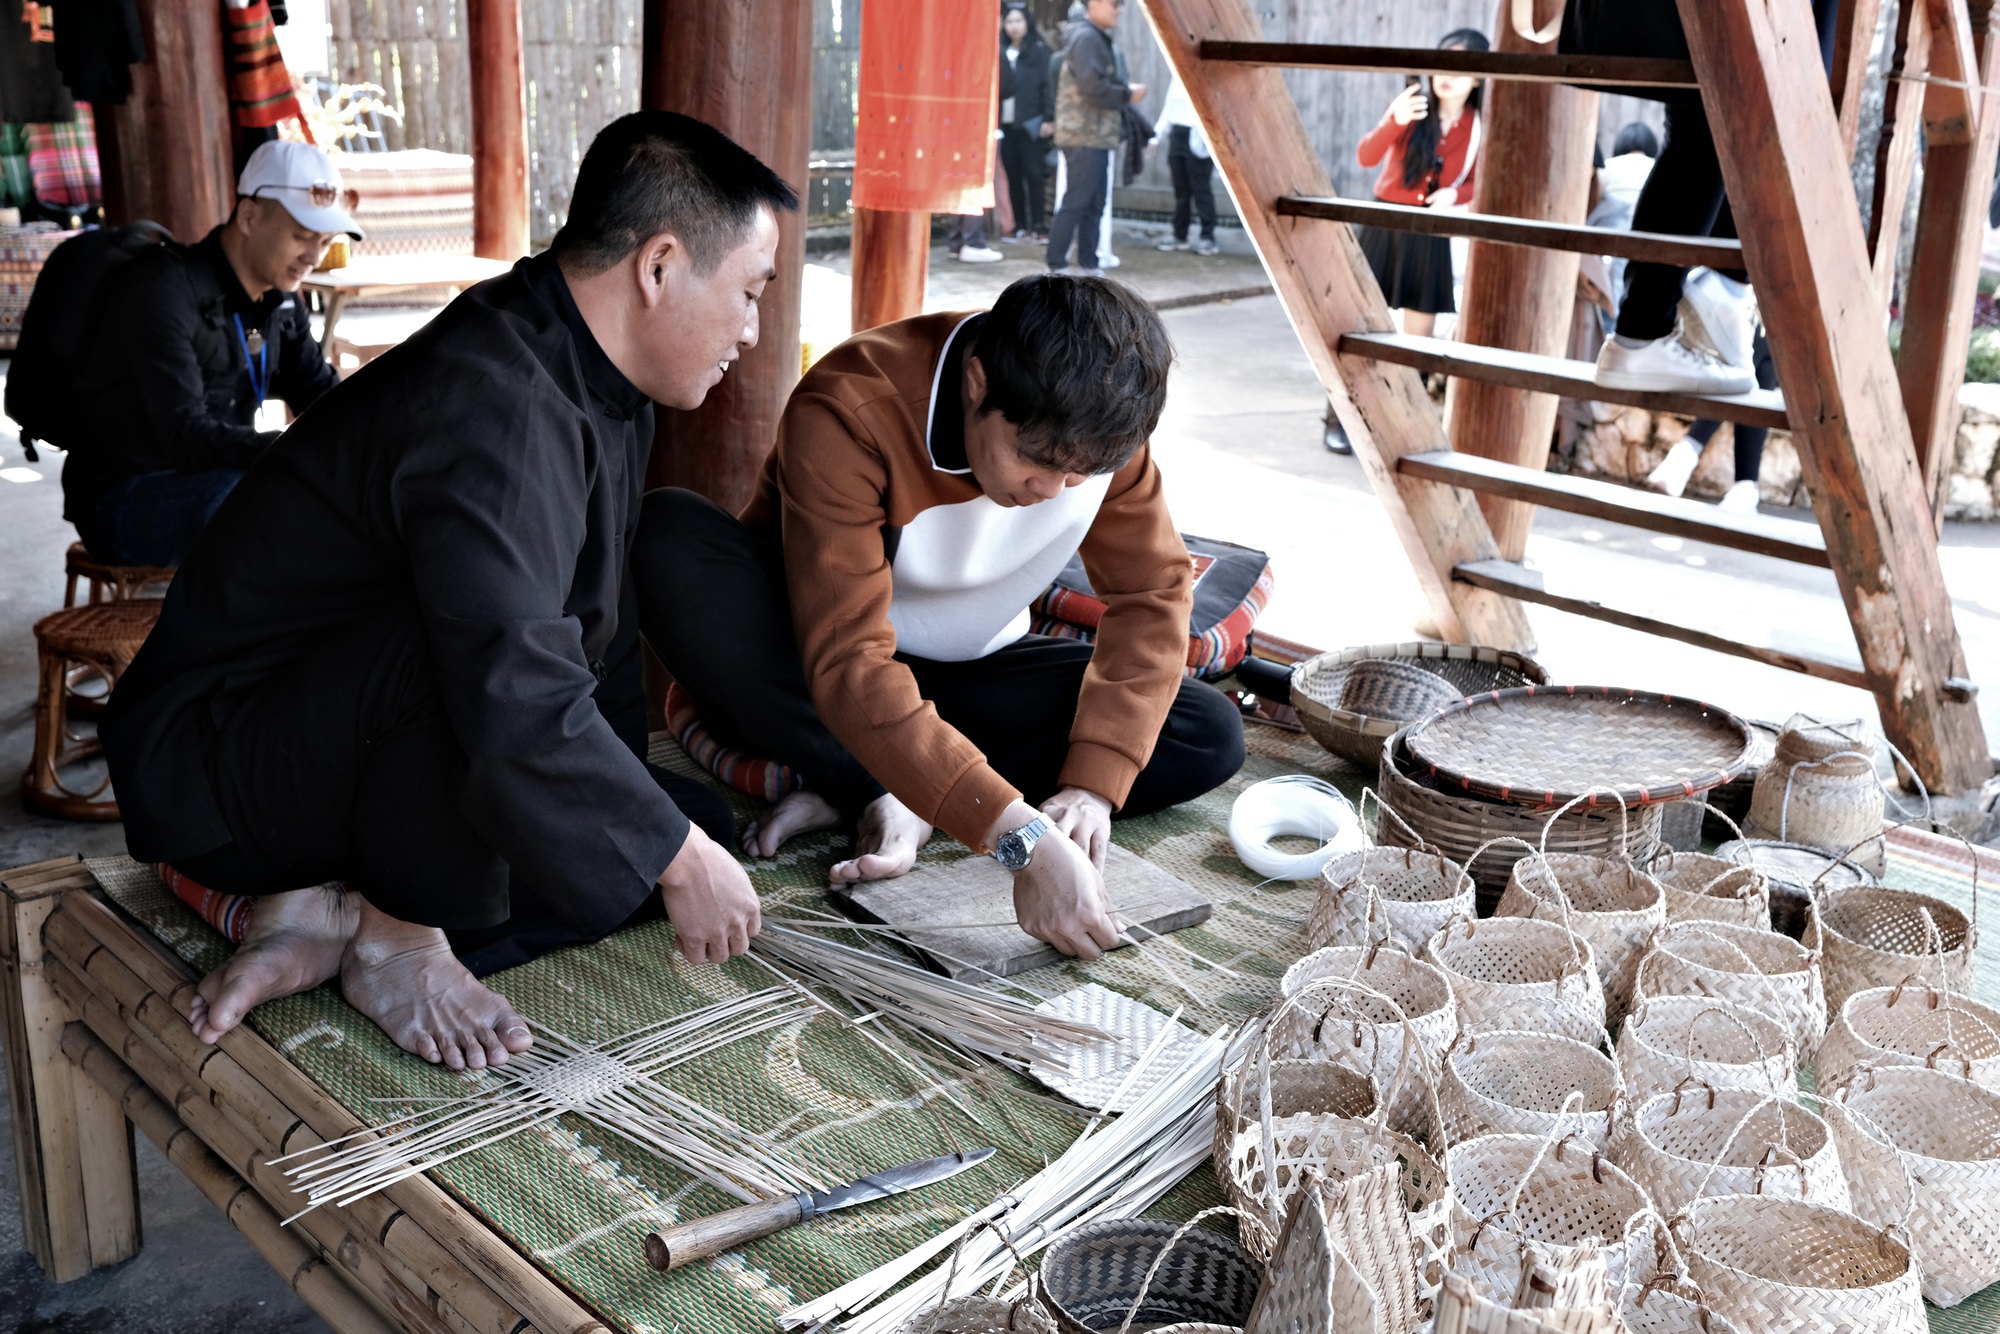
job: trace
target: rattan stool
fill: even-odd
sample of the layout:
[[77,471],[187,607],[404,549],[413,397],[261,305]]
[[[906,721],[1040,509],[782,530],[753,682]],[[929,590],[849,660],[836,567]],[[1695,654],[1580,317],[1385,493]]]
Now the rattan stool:
[[115,821],[121,818],[107,776],[86,792],[70,787],[62,778],[63,769],[101,754],[101,744],[95,736],[79,736],[69,730],[67,708],[71,676],[77,667],[91,668],[114,688],[158,619],[160,602],[143,598],[67,608],[44,617],[34,625],[39,657],[39,680],[32,759],[22,781],[24,803],[32,809],[70,820]]
[[66,552],[65,568],[66,574],[65,609],[76,606],[79,579],[87,581],[86,595],[88,606],[108,602],[122,602],[162,593],[175,574],[174,568],[163,568],[106,564],[92,558],[81,541],[71,543]]

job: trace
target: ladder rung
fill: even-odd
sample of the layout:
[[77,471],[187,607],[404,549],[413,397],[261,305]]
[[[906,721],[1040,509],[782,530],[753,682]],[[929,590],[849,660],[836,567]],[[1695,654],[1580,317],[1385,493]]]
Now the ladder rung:
[[1820,651],[1746,643],[1657,618],[1641,612],[1613,608],[1583,594],[1550,591],[1543,576],[1512,562],[1494,559],[1465,563],[1453,567],[1454,580],[1507,596],[1556,608],[1570,613],[1862,689],[1870,688],[1858,659],[1831,659]]
[[1200,55],[1204,60],[1268,66],[1441,75],[1467,75],[1507,80],[1614,86],[1697,87],[1690,61],[1651,58],[1346,45],[1205,40],[1200,43]]
[[1633,260],[1691,267],[1704,265],[1720,269],[1739,269],[1744,265],[1740,241],[1732,239],[1701,238],[1585,226],[1383,202],[1308,196],[1283,196],[1276,201],[1277,214],[1370,225],[1387,229],[1432,235],[1459,236],[1514,245],[1621,257]]
[[1779,429],[1789,428],[1781,393],[1758,389],[1742,395],[1715,397],[1676,393],[1609,389],[1596,386],[1591,363],[1414,335],[1386,333],[1347,333],[1340,338],[1340,352],[1410,366],[1426,373],[1437,373],[1584,400],[1627,404],[1662,411]]
[[1414,477],[1688,539],[1822,567],[1830,567],[1823,536],[1816,524],[1760,514],[1733,514],[1699,501],[1670,497],[1599,480],[1547,472],[1464,453],[1439,451],[1405,455],[1397,461],[1398,471]]

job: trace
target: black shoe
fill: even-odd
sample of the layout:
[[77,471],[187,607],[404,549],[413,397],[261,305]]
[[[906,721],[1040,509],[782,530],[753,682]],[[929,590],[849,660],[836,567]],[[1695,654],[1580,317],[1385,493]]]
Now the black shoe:
[[1323,437],[1323,444],[1328,451],[1340,455],[1353,455],[1353,446],[1337,417],[1329,413],[1324,422]]

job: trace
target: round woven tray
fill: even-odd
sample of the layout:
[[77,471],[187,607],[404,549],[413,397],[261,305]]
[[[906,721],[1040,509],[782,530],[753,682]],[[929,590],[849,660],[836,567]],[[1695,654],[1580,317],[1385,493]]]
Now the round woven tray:
[[1527,685],[1546,685],[1549,676],[1538,664],[1523,655],[1488,647],[1413,641],[1363,646],[1319,655],[1300,664],[1291,677],[1291,701],[1306,731],[1330,751],[1369,772],[1378,764],[1384,742],[1411,720],[1363,713],[1340,707],[1349,674],[1356,664],[1372,659],[1410,664],[1443,678],[1461,695]]
[[1580,799],[1587,805],[1644,804],[1698,795],[1737,778],[1749,762],[1753,738],[1749,726],[1729,712],[1698,701],[1610,687],[1528,687],[1494,691],[1458,702],[1409,727],[1404,743],[1420,772],[1480,796],[1527,805],[1553,806]]
[[[1049,1248],[1041,1264],[1042,1298],[1064,1334],[1118,1329],[1135,1300],[1155,1259],[1180,1228],[1173,1222],[1128,1218],[1091,1222]],[[1242,1246],[1220,1233],[1200,1226],[1183,1235],[1154,1276],[1132,1325],[1137,1329],[1188,1321],[1241,1327],[1264,1275]]]

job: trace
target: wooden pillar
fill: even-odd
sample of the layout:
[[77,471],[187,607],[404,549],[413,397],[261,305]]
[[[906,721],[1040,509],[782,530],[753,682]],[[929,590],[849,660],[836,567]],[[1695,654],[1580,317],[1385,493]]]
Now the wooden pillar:
[[60,1000],[44,975],[42,926],[66,894],[92,882],[80,859],[72,858],[17,868],[0,879],[0,1039],[4,1041],[25,1242],[39,1264],[57,1283],[136,1255],[141,1243],[131,1128],[117,1102],[70,1064],[61,1051],[62,1029],[77,1016]]
[[[1478,212],[1581,224],[1587,215],[1599,94],[1562,85],[1502,80],[1488,83],[1483,153],[1473,207]],[[1558,357],[1565,352],[1575,303],[1579,256],[1569,252],[1528,248],[1472,241],[1456,338],[1463,342]],[[1557,396],[1462,379],[1453,383],[1446,431],[1456,450],[1538,469],[1546,466],[1558,405]],[[1479,499],[1503,558],[1521,560],[1535,512],[1527,503],[1482,495]],[[1512,0],[1500,0],[1496,22],[1497,49],[1504,51],[1552,51],[1555,43],[1535,44],[1514,30]],[[1561,11],[1560,0],[1538,0],[1537,26]]]
[[1830,75],[1834,103],[1839,122],[1844,156],[1852,160],[1858,141],[1863,99],[1874,37],[1881,13],[1882,0],[1841,0]]
[[[691,115],[717,127],[773,168],[806,200],[811,129],[812,9],[796,0],[646,0],[641,104]],[[775,278],[759,301],[760,339],[695,411],[659,409],[648,486],[688,486],[734,511],[746,503],[775,437],[779,417],[801,370],[800,326],[805,220],[802,211],[780,216]]]
[[855,207],[853,213],[851,249],[852,293],[851,299],[852,331],[858,332],[922,313],[926,293],[930,247],[930,215]]
[[466,11],[470,66],[474,252],[477,256],[510,261],[527,254],[530,243],[530,200],[528,170],[525,77],[519,0],[468,0]]
[[235,199],[231,125],[225,67],[221,6],[211,0],[138,0],[137,8],[148,59],[131,67],[132,91],[123,105],[95,107],[108,220],[115,225],[146,218],[167,227],[179,241],[192,243],[228,217]]

